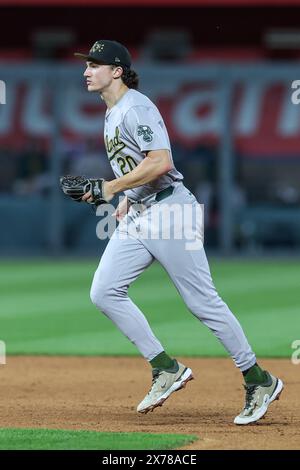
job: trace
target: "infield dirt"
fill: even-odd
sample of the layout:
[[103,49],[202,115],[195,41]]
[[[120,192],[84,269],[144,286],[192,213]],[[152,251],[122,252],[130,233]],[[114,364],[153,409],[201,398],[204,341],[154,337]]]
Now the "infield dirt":
[[172,433],[196,434],[200,439],[185,449],[300,449],[300,365],[293,365],[289,359],[260,359],[259,363],[266,369],[283,380],[285,388],[279,400],[271,405],[265,418],[257,424],[245,426],[235,426],[233,420],[243,407],[244,399],[243,381],[240,373],[235,367],[230,359],[176,358],[192,369],[196,380],[189,382],[184,390],[172,394],[162,407],[146,415],[139,415],[136,411],[136,407],[151,387],[151,374],[149,365],[141,358],[107,357],[70,357],[8,356],[6,365],[0,367],[1,376],[0,399],[0,417],[1,427],[7,427],[69,429],[123,432]]

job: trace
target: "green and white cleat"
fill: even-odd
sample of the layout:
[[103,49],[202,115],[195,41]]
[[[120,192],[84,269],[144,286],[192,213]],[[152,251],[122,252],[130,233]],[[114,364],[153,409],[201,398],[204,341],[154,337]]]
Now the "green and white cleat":
[[274,377],[266,371],[267,377],[267,381],[263,384],[258,385],[256,384],[250,384],[244,385],[246,392],[245,406],[242,412],[234,419],[234,423],[238,425],[246,425],[257,421],[263,417],[266,413],[270,404],[275,400],[278,400],[283,389],[283,382],[278,378]]
[[192,369],[188,368],[176,361],[178,368],[176,372],[170,372],[166,370],[153,369],[152,374],[153,376],[151,389],[141,403],[137,406],[137,412],[145,414],[153,410],[157,407],[162,405],[172,393],[181,389],[184,388],[187,382],[193,379]]

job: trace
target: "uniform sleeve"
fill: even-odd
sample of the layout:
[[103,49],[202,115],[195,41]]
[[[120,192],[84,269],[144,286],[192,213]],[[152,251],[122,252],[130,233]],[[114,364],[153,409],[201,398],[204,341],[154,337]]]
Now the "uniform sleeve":
[[126,131],[131,139],[137,144],[141,152],[145,152],[153,150],[165,149],[170,150],[170,144],[166,128],[160,113],[152,107],[142,106],[134,106],[128,110],[124,118],[124,124]]

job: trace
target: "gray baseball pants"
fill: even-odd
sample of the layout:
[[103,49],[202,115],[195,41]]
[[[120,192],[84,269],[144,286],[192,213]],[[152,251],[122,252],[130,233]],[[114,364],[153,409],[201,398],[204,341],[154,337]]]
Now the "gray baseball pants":
[[137,278],[155,259],[159,261],[169,275],[189,310],[212,331],[221,342],[241,371],[246,370],[257,362],[239,322],[218,294],[213,283],[203,244],[203,221],[199,219],[201,208],[195,198],[182,183],[174,183],[174,191],[172,195],[143,209],[139,206],[132,206],[127,215],[120,223],[107,245],[94,276],[91,289],[91,300],[121,331],[138,349],[143,356],[149,361],[163,351],[163,347],[152,331],[144,315],[128,296],[128,288]]

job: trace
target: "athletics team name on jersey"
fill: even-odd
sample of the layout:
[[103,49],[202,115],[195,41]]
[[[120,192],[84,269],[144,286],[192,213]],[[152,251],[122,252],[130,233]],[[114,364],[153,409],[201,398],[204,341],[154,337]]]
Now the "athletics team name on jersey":
[[[156,106],[152,103],[150,99],[135,90],[130,89],[123,96],[115,106],[106,112],[104,131],[104,137],[107,154],[114,173],[116,177],[120,177],[132,171],[145,157],[148,151],[165,149],[169,151],[171,160],[172,158],[169,137],[163,120]],[[124,192],[131,200],[139,200],[149,196],[169,186],[172,182],[182,180],[183,176],[174,167],[170,172],[149,183],[139,187]]]
[[105,137],[105,144],[108,155],[110,160],[119,152],[123,150],[126,146],[126,144],[120,140],[119,135],[120,135],[120,131],[118,127],[116,127],[115,132],[115,136],[111,139],[110,140],[107,134]]
[[[126,144],[119,139],[120,131],[117,126],[115,129],[115,136],[111,139],[108,138],[108,135],[105,136],[105,144],[108,157],[114,172],[117,177],[124,175],[133,170],[137,165],[137,163],[131,155],[126,155]],[[118,169],[120,169],[121,175],[119,174]]]

